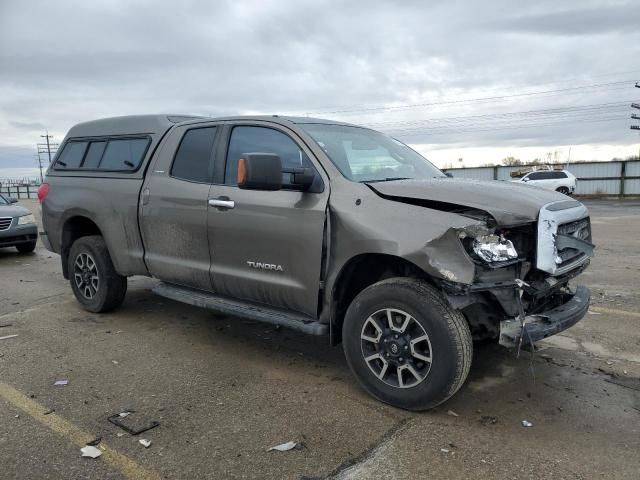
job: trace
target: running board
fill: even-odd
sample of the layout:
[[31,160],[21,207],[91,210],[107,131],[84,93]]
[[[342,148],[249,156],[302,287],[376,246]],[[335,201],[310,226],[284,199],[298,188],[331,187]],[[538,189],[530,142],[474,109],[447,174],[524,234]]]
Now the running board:
[[301,314],[293,314],[289,312],[271,307],[224,298],[211,293],[165,283],[159,283],[152,291],[156,294],[180,302],[204,308],[225,314],[277,325],[300,331],[312,335],[323,335],[328,334],[328,326]]

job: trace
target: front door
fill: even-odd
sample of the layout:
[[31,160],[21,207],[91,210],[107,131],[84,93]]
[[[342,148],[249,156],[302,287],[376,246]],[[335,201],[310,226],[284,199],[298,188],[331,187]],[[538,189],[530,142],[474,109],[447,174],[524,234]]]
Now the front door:
[[[329,192],[328,183],[322,179],[318,167],[310,160],[311,152],[298,141],[293,133],[277,125],[255,125],[238,123],[227,126],[224,137],[226,164],[223,181],[211,186],[209,194],[209,242],[211,254],[211,280],[215,291],[222,295],[297,311],[313,317],[317,317],[326,211]],[[245,153],[253,152],[272,153],[281,157],[283,167],[312,167],[316,172],[316,180],[312,189],[317,193],[303,192],[293,189],[288,175],[283,175],[283,189],[278,191],[239,190],[236,180],[238,159]]]
[[170,132],[149,170],[141,195],[141,230],[145,247],[145,262],[151,274],[167,282],[204,290],[211,290],[210,266],[211,262],[207,235],[208,199],[213,176],[214,155],[214,144],[219,128],[214,125],[179,126]]

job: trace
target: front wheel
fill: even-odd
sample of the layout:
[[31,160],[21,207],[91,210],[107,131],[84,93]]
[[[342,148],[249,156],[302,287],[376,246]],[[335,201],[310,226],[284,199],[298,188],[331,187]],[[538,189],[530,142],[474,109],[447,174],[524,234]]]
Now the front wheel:
[[409,410],[425,410],[435,407],[455,394],[467,378],[472,358],[472,339],[468,325],[463,315],[457,310],[453,309],[437,290],[424,281],[406,278],[394,278],[379,282],[363,290],[354,300],[347,311],[343,327],[343,346],[348,364],[358,381],[369,394],[386,403]]
[[36,247],[37,241],[32,241],[34,242],[24,243],[16,245],[16,249],[21,253],[30,253],[34,251]]
[[570,191],[568,187],[560,187],[556,189],[556,191],[565,195],[570,195]]
[[106,312],[114,309],[120,305],[124,299],[127,288],[127,278],[118,274],[115,269],[103,238],[99,236],[86,236],[78,239],[72,245],[68,260],[68,269],[70,282],[77,301],[87,310],[96,313]]

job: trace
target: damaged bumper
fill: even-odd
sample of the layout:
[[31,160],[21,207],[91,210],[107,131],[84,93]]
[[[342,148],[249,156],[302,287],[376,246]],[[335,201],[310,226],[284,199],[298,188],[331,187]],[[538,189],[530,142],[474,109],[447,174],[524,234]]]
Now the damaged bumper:
[[590,301],[590,292],[588,288],[583,286],[578,286],[573,296],[566,302],[550,310],[531,315],[526,315],[523,323],[518,317],[500,322],[499,344],[511,348],[520,345],[528,345],[570,328],[583,318],[588,310]]

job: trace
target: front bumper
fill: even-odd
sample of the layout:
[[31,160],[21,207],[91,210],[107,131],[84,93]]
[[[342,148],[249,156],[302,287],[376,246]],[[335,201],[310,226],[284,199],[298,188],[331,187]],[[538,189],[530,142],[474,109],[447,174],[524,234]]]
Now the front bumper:
[[7,230],[0,231],[0,248],[6,247],[10,247],[25,243],[29,243],[37,241],[38,233],[38,228],[36,224],[29,224],[12,227]]
[[572,298],[562,305],[540,313],[525,316],[524,327],[519,317],[500,322],[500,329],[499,344],[510,348],[520,345],[528,345],[570,328],[585,316],[588,310],[590,302],[590,290],[584,286],[578,286]]

